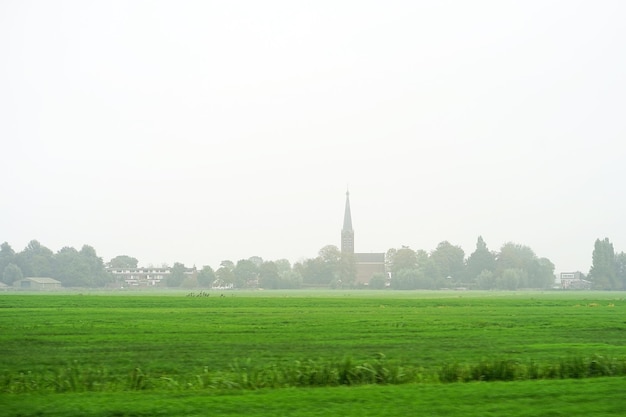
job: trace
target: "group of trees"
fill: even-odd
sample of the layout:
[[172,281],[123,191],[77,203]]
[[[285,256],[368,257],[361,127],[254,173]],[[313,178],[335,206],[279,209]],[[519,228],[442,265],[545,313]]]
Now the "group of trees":
[[[520,288],[548,288],[554,285],[554,264],[548,259],[539,257],[527,246],[511,243],[504,244],[499,251],[490,251],[482,237],[478,237],[475,250],[466,258],[462,248],[443,240],[433,251],[415,250],[405,246],[398,249],[388,249],[386,256],[386,267],[391,276],[391,288],[396,289],[413,289],[464,288],[514,290]],[[190,287],[233,286],[238,288],[257,287],[268,289],[289,289],[305,287],[353,287],[356,274],[354,260],[343,256],[335,245],[326,245],[318,252],[318,256],[292,264],[286,259],[266,261],[257,256],[235,262],[228,260],[222,261],[216,271],[208,265],[192,272],[181,263],[174,263],[164,284],[169,287]],[[53,277],[67,287],[91,287],[104,286],[114,280],[104,267],[119,268],[137,268],[138,259],[125,255],[117,256],[105,265],[92,246],[85,245],[79,250],[67,246],[55,253],[34,239],[17,254],[7,242],[0,244],[0,279],[8,286],[25,277]],[[626,252],[615,253],[612,243],[606,238],[596,240],[592,256],[592,266],[587,277],[594,289],[607,290],[626,290]],[[387,276],[373,276],[370,284],[370,288],[384,288]]]
[[226,287],[231,286],[241,288],[289,289],[300,288],[302,284],[302,278],[292,267],[289,261],[285,259],[273,261],[265,261],[257,256],[246,259],[242,259],[235,263],[229,260],[222,261],[217,271],[207,265],[198,270],[193,269],[191,274],[183,263],[176,263],[170,268],[170,273],[165,281],[165,285],[169,287],[195,287],[206,288],[214,286],[219,287]]
[[80,250],[70,247],[64,247],[55,254],[36,240],[32,240],[21,252],[16,253],[6,241],[0,245],[0,278],[5,284],[10,285],[25,277],[50,277],[59,280],[63,286],[74,287],[87,287],[102,286],[111,281],[111,277],[106,271],[102,259],[98,257],[94,248],[84,244]]
[[490,251],[483,239],[479,236],[475,251],[466,259],[463,249],[446,241],[441,242],[430,254],[423,250],[415,251],[407,247],[387,251],[387,268],[392,274],[391,287],[397,289],[428,289],[462,287],[480,289],[493,289],[514,290],[520,288],[550,288],[554,283],[554,265],[546,258],[539,258],[529,247],[513,243],[505,243],[498,252]]
[[592,284],[592,289],[605,290],[626,290],[626,253],[622,252],[616,254],[613,245],[608,238],[602,240],[598,239],[595,241],[594,248],[592,255],[592,266],[589,272],[588,277]]
[[[264,261],[261,257],[255,256],[248,259],[241,259],[235,263],[229,260],[222,261],[218,269],[214,270],[208,265],[197,271],[196,282],[198,286],[203,287],[232,285],[238,288],[257,287],[267,289],[293,289],[305,287],[330,287],[351,286],[357,273],[351,260],[341,256],[340,250],[335,245],[327,245],[320,249],[317,257],[301,261],[292,265],[286,258],[272,261]],[[172,270],[166,284],[171,287],[184,286],[184,282],[175,277]]]
[[[514,290],[520,288],[550,288],[554,283],[554,265],[546,258],[539,258],[529,247],[512,243],[504,244],[498,253],[490,251],[483,239],[479,236],[475,251],[466,259],[463,249],[446,241],[440,243],[437,248],[429,253],[423,250],[414,251],[408,247],[389,250],[386,255],[387,270],[391,275],[391,286],[395,289],[431,289],[464,287],[478,289],[497,289]],[[197,284],[201,286],[210,286],[214,281],[221,285],[233,284],[236,288],[259,287],[268,289],[312,287],[353,287],[356,275],[354,259],[344,257],[336,246],[328,245],[320,249],[317,257],[304,260],[291,265],[288,260],[264,261],[259,257],[239,260],[236,264],[231,261],[223,261],[215,272],[207,265],[198,272]],[[384,288],[388,277],[376,275],[369,282],[370,288]],[[167,285],[178,286],[181,282],[170,278]]]

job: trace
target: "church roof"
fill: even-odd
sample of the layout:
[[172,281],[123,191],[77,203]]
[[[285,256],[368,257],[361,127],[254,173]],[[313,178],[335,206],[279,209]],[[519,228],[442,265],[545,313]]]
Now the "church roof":
[[352,225],[351,214],[349,198],[349,192],[346,192],[346,202],[344,215],[344,219],[343,226],[342,230],[347,231],[352,231]]

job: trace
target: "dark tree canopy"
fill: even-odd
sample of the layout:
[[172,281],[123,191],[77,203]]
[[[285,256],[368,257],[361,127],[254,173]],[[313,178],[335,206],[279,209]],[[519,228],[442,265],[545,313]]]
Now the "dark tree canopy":
[[0,245],[0,271],[3,271],[10,263],[16,264],[16,253],[8,243],[5,242]]
[[248,259],[240,259],[237,263],[233,271],[235,281],[234,282],[236,286],[240,288],[245,287],[253,286],[258,279],[259,267],[257,267],[256,263]]
[[595,241],[594,248],[592,255],[592,265],[589,273],[589,277],[592,283],[594,289],[606,290],[617,289],[618,287],[616,265],[616,259],[613,244],[606,238],[602,240],[598,239]]
[[184,264],[177,262],[176,261],[170,270],[170,273],[166,280],[167,287],[180,287],[184,281],[186,277],[185,272],[186,272],[186,268]]
[[23,274],[20,268],[16,264],[10,263],[3,269],[2,278],[2,282],[8,285],[12,285],[14,282],[19,280],[23,278]]
[[201,270],[197,273],[197,282],[200,287],[210,287],[216,279],[216,275],[213,269],[209,266],[203,266]]
[[137,268],[138,264],[138,260],[136,258],[126,255],[120,255],[111,259],[107,265],[108,267],[113,268]]
[[25,277],[41,277],[52,276],[54,268],[53,265],[53,252],[49,249],[41,244],[36,240],[31,240],[24,250],[17,255],[17,264],[21,269]]
[[483,271],[488,271],[493,273],[495,271],[496,263],[496,258],[494,254],[488,250],[487,246],[482,237],[483,236],[479,236],[477,242],[475,251],[467,258],[465,278],[468,282],[472,283],[477,282],[477,280]]
[[431,278],[438,280],[450,278],[454,282],[458,282],[462,280],[464,275],[464,252],[461,247],[453,245],[447,241],[442,241],[432,253],[430,257],[434,265],[434,269],[437,275]]

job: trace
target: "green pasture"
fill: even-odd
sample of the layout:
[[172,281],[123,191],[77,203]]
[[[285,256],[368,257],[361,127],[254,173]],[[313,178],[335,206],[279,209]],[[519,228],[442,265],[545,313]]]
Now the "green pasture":
[[0,398],[0,416],[41,417],[151,417],[156,416],[175,417],[230,416],[263,417],[322,417],[331,416],[354,417],[394,416],[499,417],[623,417],[626,404],[624,397],[625,378],[594,378],[579,380],[526,381],[435,385],[414,384],[387,386],[373,385],[353,387],[295,389],[291,388],[234,392],[227,395],[213,395],[201,392],[170,392],[76,393],[34,395],[6,395]]
[[[410,392],[445,393],[477,389],[477,396],[490,394],[483,386],[505,387],[519,383],[521,392],[541,386],[570,390],[569,377],[580,384],[623,384],[626,371],[626,293],[527,292],[523,293],[326,291],[242,292],[233,291],[192,298],[185,293],[161,294],[34,294],[8,293],[0,296],[0,403],[25,406],[23,415],[53,415],[54,407],[44,414],[36,407],[40,400],[50,404],[85,400],[95,408],[116,402],[105,398],[131,399],[139,393],[175,403],[177,398],[224,405],[239,395],[242,401],[275,401],[278,395],[288,407],[290,397],[297,403],[316,391],[332,397],[342,394],[349,401],[374,399],[376,392],[394,392],[412,399]],[[119,405],[126,411],[111,415],[143,415],[138,400],[135,414],[132,405]],[[470,380],[487,381],[491,379],[510,380],[515,382],[448,384],[440,383]],[[308,414],[271,414],[276,415],[324,415],[313,410]],[[593,394],[584,395],[579,401],[593,400]],[[585,378],[618,374],[615,378]],[[375,389],[356,385],[377,384]],[[295,388],[309,386],[329,386],[324,388]]]

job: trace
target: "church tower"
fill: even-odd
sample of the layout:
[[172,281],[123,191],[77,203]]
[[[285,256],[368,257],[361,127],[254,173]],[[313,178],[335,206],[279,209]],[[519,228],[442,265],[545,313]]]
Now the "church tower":
[[386,278],[385,261],[385,253],[355,253],[354,238],[354,231],[352,227],[352,222],[349,195],[347,190],[343,226],[341,232],[341,250],[342,266],[341,277],[342,285],[368,285],[371,279],[376,275],[381,275]]
[[346,191],[346,199],[343,225],[341,233],[341,254],[352,255],[354,254],[354,232],[352,226],[351,214],[349,198],[349,191]]

